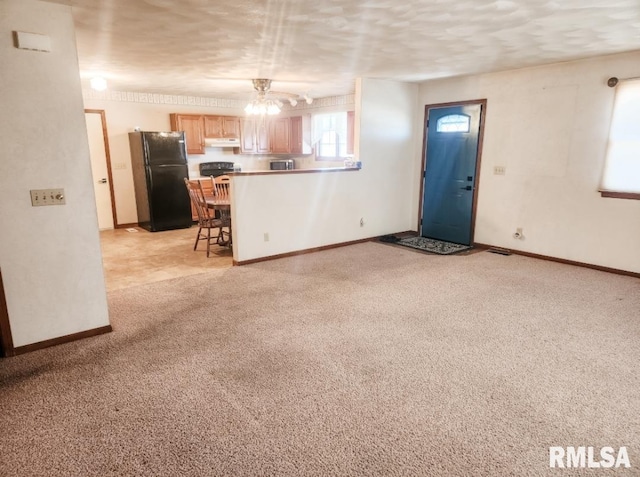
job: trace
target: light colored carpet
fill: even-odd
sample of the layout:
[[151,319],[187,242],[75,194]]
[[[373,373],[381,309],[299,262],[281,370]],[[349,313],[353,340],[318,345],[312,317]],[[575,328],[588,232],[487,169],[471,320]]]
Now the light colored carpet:
[[[640,280],[522,257],[480,253],[458,256],[429,255],[375,242],[113,291],[109,295],[113,333],[0,361],[0,475],[23,476],[510,476],[640,475]],[[631,470],[549,470],[548,446],[628,446]]]

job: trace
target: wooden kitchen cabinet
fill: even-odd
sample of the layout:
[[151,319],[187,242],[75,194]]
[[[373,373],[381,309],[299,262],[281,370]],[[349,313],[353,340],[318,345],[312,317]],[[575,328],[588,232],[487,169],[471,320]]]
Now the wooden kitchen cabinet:
[[204,118],[202,115],[180,114],[174,114],[170,114],[170,122],[172,131],[184,131],[185,135],[187,154],[205,154],[204,135]]
[[240,140],[240,153],[246,154],[255,153],[257,152],[256,142],[256,138],[255,121],[252,119],[240,119]]
[[291,153],[290,138],[290,118],[286,117],[284,118],[280,118],[270,121],[270,152],[275,153]]
[[248,118],[240,119],[240,134],[241,144],[239,150],[240,153],[245,154],[265,154],[270,152],[270,145],[269,122],[261,118],[256,119]]
[[313,151],[311,145],[311,120],[310,116],[294,116],[289,118],[290,120],[290,154],[300,154],[304,155],[308,154],[312,154]]
[[231,116],[220,116],[204,115],[204,138],[240,138],[240,118]]
[[268,119],[258,118],[244,118],[240,120],[240,132],[241,146],[234,152],[242,154],[312,154],[311,143],[310,120],[305,121],[302,116],[289,117]]
[[258,120],[256,123],[256,146],[258,154],[265,154],[271,152],[270,143],[270,138],[269,125],[268,121]]
[[290,117],[290,152],[293,154],[302,154],[303,146],[303,139],[302,116]]

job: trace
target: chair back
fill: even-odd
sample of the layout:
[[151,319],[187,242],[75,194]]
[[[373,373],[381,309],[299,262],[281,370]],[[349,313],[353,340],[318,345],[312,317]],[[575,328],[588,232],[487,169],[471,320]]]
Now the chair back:
[[184,180],[192,203],[197,213],[200,226],[205,226],[206,222],[210,221],[212,218],[210,210],[207,205],[204,191],[200,182],[196,180],[189,180],[185,178]]
[[227,175],[222,175],[215,178],[214,183],[214,196],[218,199],[229,200],[230,196],[230,177]]

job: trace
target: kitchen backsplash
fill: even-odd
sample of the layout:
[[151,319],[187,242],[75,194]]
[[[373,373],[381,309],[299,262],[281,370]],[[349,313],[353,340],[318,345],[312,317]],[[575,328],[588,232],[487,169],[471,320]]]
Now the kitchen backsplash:
[[[265,155],[263,156],[234,154],[232,148],[209,148],[205,155],[192,155],[188,156],[188,162],[189,176],[193,178],[200,177],[199,168],[199,164],[203,162],[230,162],[240,165],[242,171],[253,171],[270,170],[269,164],[271,160],[278,159],[283,159],[283,155]],[[314,155],[307,156],[286,156],[286,159],[293,159],[295,163],[295,169],[306,169],[336,167],[343,167],[344,161],[316,161]]]

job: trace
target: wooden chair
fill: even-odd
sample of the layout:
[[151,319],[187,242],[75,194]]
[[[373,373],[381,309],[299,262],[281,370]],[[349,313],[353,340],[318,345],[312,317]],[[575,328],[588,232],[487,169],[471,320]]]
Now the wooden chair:
[[[200,240],[206,240],[207,246],[207,257],[210,257],[210,249],[212,241],[217,244],[221,244],[224,242],[223,231],[223,227],[228,226],[227,221],[221,218],[215,218],[213,212],[207,205],[204,191],[200,182],[184,179],[190,197],[198,216],[198,222],[199,228],[194,246],[194,251],[196,250]],[[212,236],[211,229],[217,229],[217,235]],[[206,228],[206,233],[202,232]]]
[[[230,177],[227,175],[222,175],[213,179],[213,200],[220,201],[226,202],[230,201]],[[226,244],[230,244],[231,236],[231,223],[230,206],[216,209],[216,217],[220,218],[228,229],[223,231],[223,235],[226,234],[228,238],[223,242]]]
[[214,196],[219,199],[230,200],[230,177],[227,175],[223,175],[214,179]]

